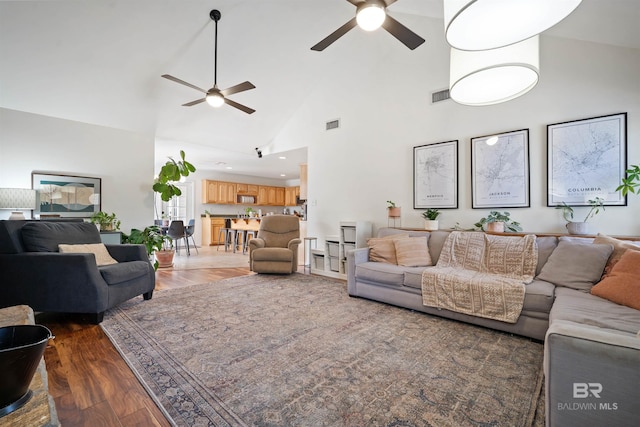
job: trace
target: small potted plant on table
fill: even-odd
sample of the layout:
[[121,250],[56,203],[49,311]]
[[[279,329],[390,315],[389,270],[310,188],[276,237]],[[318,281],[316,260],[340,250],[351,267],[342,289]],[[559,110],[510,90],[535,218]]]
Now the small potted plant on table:
[[401,215],[401,208],[396,206],[396,205],[393,201],[387,200],[388,208],[387,206],[388,212],[388,217],[391,218],[399,218]]
[[421,214],[425,220],[425,229],[431,231],[438,230],[439,226],[439,223],[437,219],[440,214],[439,210],[434,208],[430,208]]
[[593,234],[590,223],[586,222],[600,212],[600,209],[605,210],[604,205],[604,199],[598,197],[588,200],[588,202],[591,207],[583,221],[573,221],[574,215],[574,210],[564,202],[555,208],[557,209],[561,209],[563,217],[567,223],[566,227],[569,233],[573,235],[578,235]]
[[121,221],[117,219],[115,212],[110,214],[100,211],[95,213],[90,217],[90,221],[98,226],[100,231],[115,231],[119,230],[120,225]]
[[506,212],[490,211],[489,215],[480,219],[474,226],[480,229],[489,232],[516,232],[523,231],[519,223],[510,219],[510,213]]

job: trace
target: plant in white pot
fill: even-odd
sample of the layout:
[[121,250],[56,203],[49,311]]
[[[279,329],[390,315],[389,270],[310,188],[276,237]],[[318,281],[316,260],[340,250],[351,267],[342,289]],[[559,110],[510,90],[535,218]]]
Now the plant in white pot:
[[521,226],[518,222],[510,220],[510,213],[506,212],[490,211],[489,215],[480,219],[474,226],[480,229],[489,232],[518,232],[523,230]]
[[437,209],[433,208],[429,208],[421,214],[425,220],[425,230],[433,231],[438,230],[439,226],[439,222],[437,219],[441,212]]
[[573,221],[574,215],[574,210],[564,202],[555,208],[557,209],[561,209],[563,217],[567,222],[566,227],[569,233],[573,235],[577,235],[594,234],[592,229],[587,221],[592,218],[600,212],[600,210],[605,211],[604,204],[604,199],[598,197],[588,200],[588,202],[591,207],[583,221]]

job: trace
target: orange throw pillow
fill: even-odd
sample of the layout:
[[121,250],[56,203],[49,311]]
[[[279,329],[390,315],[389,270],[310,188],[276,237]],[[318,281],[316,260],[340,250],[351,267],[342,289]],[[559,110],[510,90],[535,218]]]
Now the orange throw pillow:
[[613,267],[609,275],[602,280],[591,289],[591,294],[595,295],[621,305],[627,306],[635,309],[640,310],[640,251],[631,250],[627,250]]
[[609,275],[614,265],[619,261],[621,257],[627,250],[631,250],[640,251],[640,246],[638,246],[629,241],[620,240],[609,236],[604,235],[599,233],[596,237],[593,242],[595,244],[609,244],[613,245],[614,249],[607,263],[604,270],[603,279]]

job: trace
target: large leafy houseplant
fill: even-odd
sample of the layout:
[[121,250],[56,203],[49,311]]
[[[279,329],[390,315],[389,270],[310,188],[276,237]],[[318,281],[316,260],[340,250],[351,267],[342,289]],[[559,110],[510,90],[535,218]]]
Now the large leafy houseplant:
[[146,227],[142,230],[133,228],[130,235],[124,237],[124,243],[137,244],[143,244],[145,247],[149,256],[156,254],[156,259],[153,264],[155,271],[160,266],[157,257],[157,252],[173,252],[173,240],[168,236],[163,234],[161,228],[158,226],[154,225]]
[[157,176],[153,185],[153,190],[160,194],[162,200],[168,202],[172,197],[182,195],[180,188],[172,183],[177,182],[183,177],[187,177],[191,173],[195,172],[196,168],[192,164],[185,160],[185,153],[181,149],[180,154],[181,160],[176,161],[171,156],[169,159],[162,167]]

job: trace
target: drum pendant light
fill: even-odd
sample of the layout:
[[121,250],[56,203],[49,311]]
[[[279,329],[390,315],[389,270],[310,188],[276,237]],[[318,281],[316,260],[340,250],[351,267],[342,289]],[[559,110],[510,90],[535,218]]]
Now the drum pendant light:
[[537,84],[539,76],[539,38],[536,36],[519,43],[501,48],[478,52],[457,50],[451,47],[450,66],[450,97],[460,104],[477,106],[490,105],[507,101],[523,95],[530,90]]
[[576,9],[582,0],[444,0],[444,16],[446,40],[453,47],[460,50],[470,50],[474,51],[492,49],[507,46],[522,41],[538,34],[555,25]]

